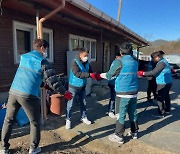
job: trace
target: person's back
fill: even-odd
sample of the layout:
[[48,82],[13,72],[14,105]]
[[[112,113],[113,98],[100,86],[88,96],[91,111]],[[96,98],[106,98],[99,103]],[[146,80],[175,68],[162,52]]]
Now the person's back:
[[0,153],[7,153],[10,145],[8,142],[11,135],[12,127],[18,111],[22,107],[26,114],[30,122],[30,137],[31,135],[29,154],[39,153],[42,150],[38,147],[40,140],[40,86],[43,80],[54,92],[62,94],[67,99],[71,99],[72,97],[71,93],[67,92],[60,82],[58,80],[54,70],[50,64],[42,55],[46,55],[47,49],[49,45],[45,40],[39,39],[33,40],[33,48],[34,50],[28,53],[21,55],[21,60],[12,84],[10,90],[7,106],[6,114],[1,134],[1,148]]
[[[137,138],[138,129],[137,118],[136,103],[137,103],[138,83],[137,74],[138,68],[138,64],[136,60],[132,57],[132,46],[130,43],[126,42],[121,45],[120,50],[121,58],[119,64],[119,65],[114,68],[113,69],[114,75],[117,71],[119,72],[116,79],[115,84],[116,97],[120,98],[119,105],[119,116],[116,122],[116,126],[115,133],[109,135],[109,139],[112,141],[120,143],[124,143],[124,137],[123,135],[125,130],[125,126],[124,125],[125,121],[126,113],[128,113],[130,121],[131,129],[130,135],[131,135],[133,139]],[[106,74],[107,79],[108,78],[112,77],[112,75]]]
[[38,51],[35,50],[28,53],[21,55],[21,58],[20,63],[15,76],[12,84],[10,89],[10,93],[23,96],[27,96],[32,95],[38,97],[39,97],[40,91],[40,86],[42,82],[43,78],[43,73],[41,67],[41,63],[44,58],[43,57]]
[[138,81],[137,77],[138,65],[137,61],[132,57],[129,55],[124,55],[120,60],[122,64],[122,68],[118,76],[117,76],[115,89],[117,94],[127,95],[136,94],[137,94],[138,90]]

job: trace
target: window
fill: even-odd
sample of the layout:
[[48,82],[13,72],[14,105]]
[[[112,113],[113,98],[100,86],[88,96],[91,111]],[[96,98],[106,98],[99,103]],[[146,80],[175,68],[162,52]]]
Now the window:
[[96,42],[93,42],[92,40],[91,45],[91,58],[92,60],[96,60]]
[[83,47],[86,48],[87,51],[89,51],[89,57],[90,61],[96,61],[96,40],[88,38],[75,35],[70,34],[69,39],[69,50],[72,51],[78,50],[78,49]]
[[[20,60],[20,55],[28,52],[32,50],[32,43],[33,41],[36,37],[36,26],[28,24],[15,21],[13,23],[13,29],[14,37],[13,35],[14,43],[14,60],[15,64],[18,64]],[[46,58],[50,61],[48,62],[53,62],[53,31],[49,29],[43,28],[43,38],[47,41],[49,42],[48,57]]]

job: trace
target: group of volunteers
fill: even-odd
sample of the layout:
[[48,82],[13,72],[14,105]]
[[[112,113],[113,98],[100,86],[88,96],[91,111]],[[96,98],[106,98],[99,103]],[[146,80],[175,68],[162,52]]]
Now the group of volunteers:
[[[131,44],[126,42],[121,45],[115,59],[112,63],[108,72],[102,73],[96,73],[92,71],[88,58],[88,51],[82,47],[76,56],[72,61],[70,69],[69,82],[69,86],[68,91],[63,87],[61,82],[57,77],[55,71],[50,63],[46,60],[47,50],[49,46],[48,42],[42,39],[35,39],[33,42],[33,51],[21,55],[20,63],[10,88],[6,114],[1,134],[0,154],[7,154],[9,151],[9,141],[11,134],[12,126],[18,111],[22,107],[29,118],[30,124],[30,145],[29,154],[34,154],[42,152],[39,146],[40,138],[40,88],[42,85],[47,85],[50,89],[63,96],[67,100],[66,111],[66,122],[65,129],[72,129],[72,109],[78,95],[80,106],[81,121],[88,125],[92,122],[88,119],[86,111],[86,92],[85,90],[87,82],[87,78],[91,78],[98,81],[104,79],[109,80],[108,84],[110,88],[111,96],[109,102],[109,116],[112,117],[116,116],[117,118],[115,132],[109,136],[109,140],[120,143],[124,143],[125,119],[127,112],[129,116],[131,130],[129,134],[135,140],[138,136],[138,132],[137,113],[136,109],[137,105],[138,81],[138,76],[154,77],[157,84],[157,94],[158,114],[163,117],[170,112],[170,102],[169,91],[172,85],[171,69],[167,61],[163,57],[161,52],[153,52],[151,56],[155,64],[152,70],[148,72],[138,71],[138,63],[137,59],[133,57],[132,46]],[[118,116],[115,115],[115,108],[118,108]],[[115,100],[120,97],[119,102]]]

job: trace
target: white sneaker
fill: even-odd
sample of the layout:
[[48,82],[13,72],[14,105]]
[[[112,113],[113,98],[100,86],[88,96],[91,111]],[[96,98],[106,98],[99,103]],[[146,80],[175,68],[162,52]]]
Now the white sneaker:
[[125,143],[124,142],[124,141],[123,137],[120,137],[118,136],[114,133],[108,136],[108,137],[110,141],[117,142],[121,144]]
[[30,148],[29,150],[29,154],[37,154],[41,152],[41,148],[40,147],[36,147],[38,148],[32,149]]
[[119,120],[119,113],[115,115],[116,119]]
[[0,154],[8,154],[8,150],[0,150]]
[[66,127],[65,125],[66,129],[71,129],[71,121],[70,120],[66,120]]
[[110,118],[114,118],[112,119],[116,118],[116,117],[113,112],[109,112],[108,114]]
[[91,124],[91,121],[88,120],[86,116],[85,118],[82,118],[81,121],[86,124],[89,125]]
[[128,132],[127,136],[131,136],[133,140],[134,139],[137,139],[138,137],[138,133],[132,133],[131,131],[129,132]]

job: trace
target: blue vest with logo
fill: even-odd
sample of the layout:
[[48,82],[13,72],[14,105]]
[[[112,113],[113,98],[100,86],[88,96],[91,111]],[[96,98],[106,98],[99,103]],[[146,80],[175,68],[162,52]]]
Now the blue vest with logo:
[[166,59],[163,58],[157,63],[158,66],[158,63],[163,62],[164,62],[166,66],[165,67],[161,72],[156,75],[156,80],[157,84],[165,84],[172,83],[172,78],[171,69],[169,64]]
[[40,93],[40,86],[42,82],[43,77],[43,73],[41,69],[41,62],[44,58],[43,57],[39,52],[34,50],[28,53],[21,55],[21,58],[20,63],[15,76],[13,82],[11,86],[10,91],[15,91],[29,95],[33,95],[39,97]]
[[[73,73],[71,68],[70,71],[69,84],[76,87],[84,87],[86,85],[87,79],[85,78],[83,79],[76,77]],[[81,72],[89,72],[89,63],[90,62],[86,63],[85,67],[78,59],[74,59],[74,60],[80,69]]]
[[120,60],[122,64],[122,68],[119,74],[116,79],[115,84],[115,91],[120,94],[137,94],[138,90],[138,79],[137,77],[138,65],[137,61],[132,57],[129,55],[124,55]]

